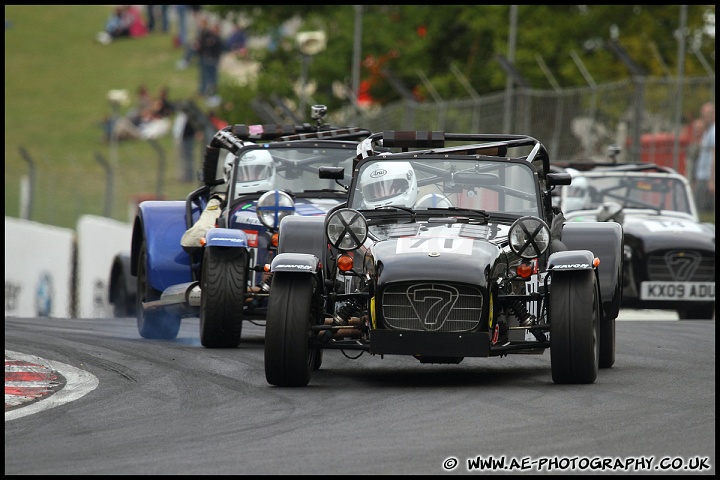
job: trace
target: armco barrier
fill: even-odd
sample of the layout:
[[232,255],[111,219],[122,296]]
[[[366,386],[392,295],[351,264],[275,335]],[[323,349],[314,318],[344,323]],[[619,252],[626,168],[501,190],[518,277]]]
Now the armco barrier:
[[[72,230],[5,216],[5,315],[23,317],[111,317],[112,310],[108,302],[107,288],[112,260],[116,254],[123,250],[129,250],[132,229],[132,225],[103,217],[85,215],[79,219],[76,232]],[[77,260],[75,271],[73,264]]]
[[31,221],[12,218],[5,216],[5,315],[24,317],[72,317],[72,282],[74,239],[74,232],[69,229],[45,225]]
[[103,317],[112,317],[112,310],[108,300],[108,285],[112,262],[115,255],[119,252],[124,250],[129,251],[131,246],[132,226],[128,223],[123,223],[109,218],[85,215],[80,218],[77,225],[77,278],[76,282],[77,314],[78,318]]

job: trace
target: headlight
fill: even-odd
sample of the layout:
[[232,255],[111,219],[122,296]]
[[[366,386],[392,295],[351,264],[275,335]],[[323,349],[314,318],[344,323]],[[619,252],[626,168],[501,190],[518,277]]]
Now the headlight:
[[267,227],[275,230],[279,225],[280,221],[286,216],[294,214],[295,208],[294,203],[289,194],[279,190],[272,190],[265,193],[258,199],[257,206],[257,215],[261,223]]
[[328,240],[332,246],[342,251],[348,251],[356,249],[362,245],[366,239],[368,232],[367,223],[365,219],[358,211],[351,209],[340,209],[329,215],[326,222],[326,233]]
[[544,253],[549,247],[551,239],[550,236],[550,230],[547,224],[539,218],[531,216],[526,216],[515,221],[511,227],[508,236],[510,246],[513,252],[526,259],[536,258]]

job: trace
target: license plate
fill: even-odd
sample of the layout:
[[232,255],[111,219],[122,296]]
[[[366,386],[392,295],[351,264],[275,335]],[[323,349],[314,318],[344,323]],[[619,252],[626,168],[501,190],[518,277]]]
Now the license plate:
[[711,301],[715,299],[715,282],[669,282],[647,281],[641,283],[641,294],[640,298],[643,300],[663,300],[686,301]]

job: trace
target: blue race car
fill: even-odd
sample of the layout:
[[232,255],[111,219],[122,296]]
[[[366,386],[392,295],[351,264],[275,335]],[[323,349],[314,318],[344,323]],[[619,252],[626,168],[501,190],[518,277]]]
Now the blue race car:
[[243,320],[264,320],[271,281],[268,265],[276,249],[278,224],[287,215],[321,216],[347,198],[347,189],[335,179],[321,179],[318,173],[321,167],[340,167],[351,173],[358,142],[371,133],[361,128],[339,128],[322,125],[323,110],[316,106],[313,111],[319,110],[317,125],[233,125],[218,131],[206,149],[202,170],[203,185],[189,194],[185,201],[145,201],[139,205],[133,228],[129,270],[137,279],[136,310],[138,330],[141,337],[151,339],[172,339],[177,337],[182,317],[200,317],[200,343],[207,348],[233,348],[239,345]]

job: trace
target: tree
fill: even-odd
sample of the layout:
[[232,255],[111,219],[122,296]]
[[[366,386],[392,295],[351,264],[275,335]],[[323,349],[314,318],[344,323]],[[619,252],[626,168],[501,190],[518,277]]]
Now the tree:
[[[455,65],[479,94],[503,91],[507,78],[495,58],[497,54],[508,54],[509,5],[364,5],[362,14],[363,30],[361,78],[370,86],[370,95],[380,103],[394,102],[410,91],[417,99],[430,98],[429,92],[417,73],[422,72],[443,99],[467,98],[468,93],[450,68]],[[570,53],[575,51],[597,83],[626,79],[632,74],[607,45],[613,38],[650,76],[677,72],[680,5],[519,5],[518,22],[514,65],[531,88],[548,89],[548,80],[538,64],[538,54],[562,87],[587,86],[586,81]],[[262,62],[262,70],[256,87],[258,95],[295,96],[292,87],[300,75],[301,61],[292,36],[285,36],[278,28],[291,18],[300,18],[300,31],[323,29],[329,38],[326,50],[313,58],[310,75],[319,85],[313,98],[333,109],[348,105],[348,100],[334,95],[332,85],[338,81],[351,87],[355,10],[352,5],[311,5],[301,10],[291,5],[244,6],[240,5],[207,6],[223,16],[242,15],[250,19],[249,34],[254,35],[279,35],[283,46],[273,51],[255,52],[256,57]],[[714,64],[714,5],[688,5],[687,10],[687,38],[698,43],[700,52]],[[684,71],[687,76],[706,76],[702,63],[688,52]],[[712,33],[705,29],[712,19]]]

